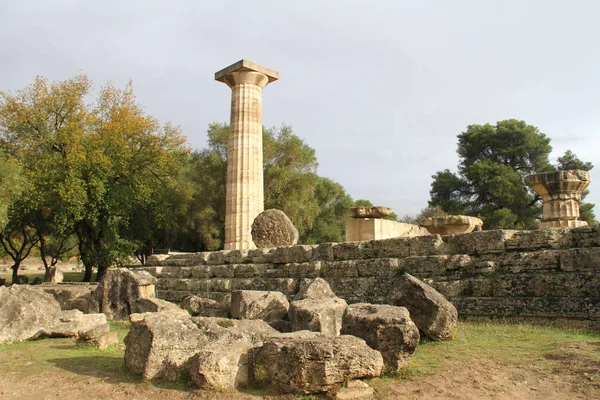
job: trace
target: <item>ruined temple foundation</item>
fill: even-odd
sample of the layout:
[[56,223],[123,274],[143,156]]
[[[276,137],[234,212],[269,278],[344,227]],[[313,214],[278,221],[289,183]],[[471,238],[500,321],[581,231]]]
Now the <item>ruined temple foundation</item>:
[[279,73],[246,60],[242,60],[214,74],[215,80],[225,83],[232,89],[230,126],[231,130],[228,143],[226,193],[225,237],[224,250],[255,248],[251,235],[251,226],[254,219],[264,208],[263,160],[262,137],[262,88],[279,78]]

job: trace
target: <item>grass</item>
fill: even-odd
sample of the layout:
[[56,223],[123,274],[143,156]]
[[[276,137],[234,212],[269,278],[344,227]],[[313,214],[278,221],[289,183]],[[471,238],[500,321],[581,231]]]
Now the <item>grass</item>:
[[[460,322],[453,340],[445,342],[434,342],[423,340],[409,364],[395,376],[384,376],[376,380],[385,385],[402,380],[417,380],[424,376],[431,375],[455,362],[466,364],[475,359],[493,360],[509,366],[552,369],[556,364],[552,357],[558,357],[565,345],[584,344],[576,355],[589,358],[600,364],[600,333],[572,330],[562,328],[512,323],[487,322]],[[189,391],[194,389],[189,382],[183,382],[156,384],[145,382],[140,377],[129,372],[124,365],[124,346],[116,346],[103,351],[87,347],[75,347],[73,339],[41,339],[8,345],[0,345],[0,370],[16,379],[42,373],[53,368],[59,368],[71,374],[98,377],[108,382],[147,385],[153,385],[161,388],[182,391]],[[121,344],[129,329],[129,322],[110,322],[111,330],[117,332]],[[592,379],[600,379],[596,373]],[[316,397],[302,397],[307,399]]]
[[444,342],[434,342],[423,339],[409,364],[401,369],[394,378],[414,380],[424,375],[432,375],[440,368],[448,364],[449,360],[466,361],[474,359],[486,359],[514,366],[526,366],[530,365],[547,366],[551,363],[550,358],[560,352],[561,348],[570,344],[585,342],[594,344],[593,350],[589,350],[583,355],[589,357],[593,360],[600,362],[600,333],[547,326],[533,325],[518,323],[480,322],[460,322],[457,328],[453,340]]

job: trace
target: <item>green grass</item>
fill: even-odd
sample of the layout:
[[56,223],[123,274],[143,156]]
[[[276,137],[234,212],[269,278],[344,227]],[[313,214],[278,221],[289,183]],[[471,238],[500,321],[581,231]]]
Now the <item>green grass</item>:
[[[557,367],[557,358],[563,355],[565,346],[578,344],[575,355],[600,363],[600,333],[565,329],[555,327],[510,323],[460,322],[452,341],[434,342],[423,340],[409,364],[393,376],[384,376],[376,380],[385,385],[402,380],[416,380],[423,376],[431,375],[455,362],[465,365],[474,359],[491,360],[510,367],[533,368],[551,370]],[[183,391],[194,390],[189,382],[183,382],[156,384],[145,382],[140,377],[129,372],[124,365],[124,346],[117,346],[104,350],[86,347],[78,347],[74,345],[74,339],[42,339],[7,345],[0,345],[0,370],[17,378],[39,374],[51,368],[59,368],[71,374],[98,377],[108,382],[153,385],[162,388]],[[129,329],[129,322],[110,322],[111,331],[117,332],[121,344]],[[595,380],[600,378],[595,372],[592,377]],[[254,394],[254,390],[246,392]],[[312,397],[300,397],[307,399]]]
[[485,359],[499,362],[506,365],[521,366],[534,365],[547,366],[552,362],[548,359],[559,353],[562,347],[570,344],[583,342],[592,343],[593,350],[588,351],[583,355],[600,362],[600,333],[580,330],[571,330],[563,328],[515,323],[483,322],[460,322],[456,330],[452,341],[434,342],[423,339],[418,347],[409,364],[401,369],[394,378],[414,380],[423,375],[432,375],[451,360],[466,361],[474,359]]

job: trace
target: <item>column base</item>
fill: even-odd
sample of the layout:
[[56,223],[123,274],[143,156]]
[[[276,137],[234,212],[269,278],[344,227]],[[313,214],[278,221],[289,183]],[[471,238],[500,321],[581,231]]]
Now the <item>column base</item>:
[[547,221],[539,222],[539,229],[546,229],[562,227],[577,227],[586,226],[589,224],[585,221],[575,220],[558,220],[556,221]]

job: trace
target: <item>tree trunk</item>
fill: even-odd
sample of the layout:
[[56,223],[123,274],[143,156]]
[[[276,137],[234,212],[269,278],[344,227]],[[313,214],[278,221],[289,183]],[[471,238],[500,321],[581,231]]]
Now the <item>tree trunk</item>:
[[85,270],[84,275],[83,282],[91,282],[92,274],[93,270],[93,266],[85,264]]
[[11,267],[12,269],[12,284],[16,284],[20,283],[18,281],[19,278],[18,275],[18,271],[20,264],[21,263],[16,263]]

